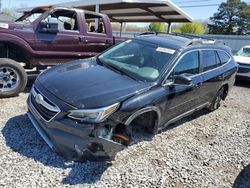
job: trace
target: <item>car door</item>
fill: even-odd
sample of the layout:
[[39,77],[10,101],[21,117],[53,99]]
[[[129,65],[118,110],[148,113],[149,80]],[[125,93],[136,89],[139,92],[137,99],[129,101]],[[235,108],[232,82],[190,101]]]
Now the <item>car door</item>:
[[85,12],[83,16],[84,18],[84,22],[83,20],[84,26],[84,33],[81,39],[82,48],[87,56],[94,56],[104,51],[113,45],[113,37],[110,23],[108,19],[108,18],[103,15],[96,14],[87,12]]
[[221,63],[220,59],[216,50],[206,49],[202,49],[200,55],[201,59],[202,79],[203,84],[201,90],[201,99],[205,104],[205,102],[209,102],[213,99],[220,88],[224,79],[224,71],[222,67],[221,69]]
[[[35,42],[32,47],[36,51],[37,51],[40,56],[46,58],[51,58],[56,57],[57,59],[68,58],[74,58],[81,57],[81,53],[80,42],[80,36],[81,36],[80,32],[79,21],[80,19],[78,15],[75,11],[71,10],[57,9],[50,13],[47,17],[43,19],[39,25],[35,35]],[[59,24],[59,32],[55,33],[44,32],[41,27],[43,27],[44,23],[48,22],[49,18],[57,19]]]
[[[166,93],[166,101],[163,119],[163,122],[166,123],[171,120],[180,116],[194,109],[200,105],[200,90],[202,83],[202,78],[200,74],[200,69],[199,50],[189,52],[185,53],[177,62],[175,66],[164,82],[164,85]],[[184,75],[192,79],[192,85],[173,85],[174,77],[179,75]]]

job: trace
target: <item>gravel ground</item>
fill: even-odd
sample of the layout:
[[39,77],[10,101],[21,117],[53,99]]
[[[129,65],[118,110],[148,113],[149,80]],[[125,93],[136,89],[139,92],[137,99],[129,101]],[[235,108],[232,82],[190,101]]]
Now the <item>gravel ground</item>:
[[212,113],[208,113],[204,110],[182,120],[169,130],[157,135],[149,141],[141,142],[117,154],[116,159],[110,164],[103,162],[99,162],[75,163],[66,161],[51,151],[33,128],[26,115],[26,106],[25,102],[28,94],[24,93],[18,97],[10,99],[0,99],[0,187],[67,187],[71,186],[88,187],[175,187],[179,188],[184,187],[221,187],[250,188],[250,85],[238,85],[233,88],[230,94],[220,109]]

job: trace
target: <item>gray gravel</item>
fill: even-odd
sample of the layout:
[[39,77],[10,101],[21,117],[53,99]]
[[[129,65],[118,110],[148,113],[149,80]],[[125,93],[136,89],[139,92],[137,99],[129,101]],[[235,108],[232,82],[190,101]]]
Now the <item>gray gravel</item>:
[[67,187],[72,185],[82,187],[129,187],[133,188],[140,187],[221,187],[250,188],[250,90],[249,86],[235,86],[227,99],[219,110],[212,113],[208,113],[204,110],[180,121],[173,127],[169,130],[157,135],[150,141],[141,142],[117,154],[116,159],[110,164],[103,162],[74,163],[65,160],[51,151],[33,128],[26,115],[26,106],[25,102],[28,94],[24,93],[18,97],[10,99],[0,99],[0,187]]

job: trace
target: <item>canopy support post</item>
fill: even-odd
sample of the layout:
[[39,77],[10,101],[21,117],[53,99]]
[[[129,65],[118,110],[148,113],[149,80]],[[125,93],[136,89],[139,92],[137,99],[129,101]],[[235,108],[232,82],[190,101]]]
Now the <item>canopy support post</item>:
[[[99,24],[100,20],[99,19],[95,19],[95,29],[97,30],[99,28]],[[101,5],[97,4],[95,6],[95,11],[96,13],[100,13],[100,6]]]
[[171,26],[172,22],[168,22],[167,33],[171,33]]
[[120,38],[122,36],[123,24],[123,22],[120,22],[121,26],[120,24]]

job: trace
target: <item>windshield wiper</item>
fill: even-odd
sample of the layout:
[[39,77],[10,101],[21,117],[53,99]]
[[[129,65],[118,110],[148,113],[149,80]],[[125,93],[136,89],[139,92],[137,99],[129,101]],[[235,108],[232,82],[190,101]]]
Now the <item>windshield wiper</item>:
[[120,68],[120,72],[125,75],[137,81],[141,81],[138,79],[137,79],[136,75],[131,72],[130,72],[123,68]]
[[136,78],[136,75],[130,72],[129,72],[125,69],[121,67],[113,65],[114,64],[111,64],[104,62],[97,57],[96,60],[97,58],[97,63],[102,66],[104,66],[108,68],[113,70],[114,71],[119,73],[123,75],[125,75],[137,81],[138,81],[140,80]]
[[97,60],[97,64],[103,66],[107,67],[107,68],[111,69],[116,72],[121,73],[121,71],[115,66],[110,65],[110,64],[105,63],[97,57],[96,60]]
[[106,63],[103,63],[104,65],[113,70],[121,74],[122,75],[126,75],[128,77],[133,79],[134,80],[139,81],[134,74],[129,72],[125,69],[121,67]]

